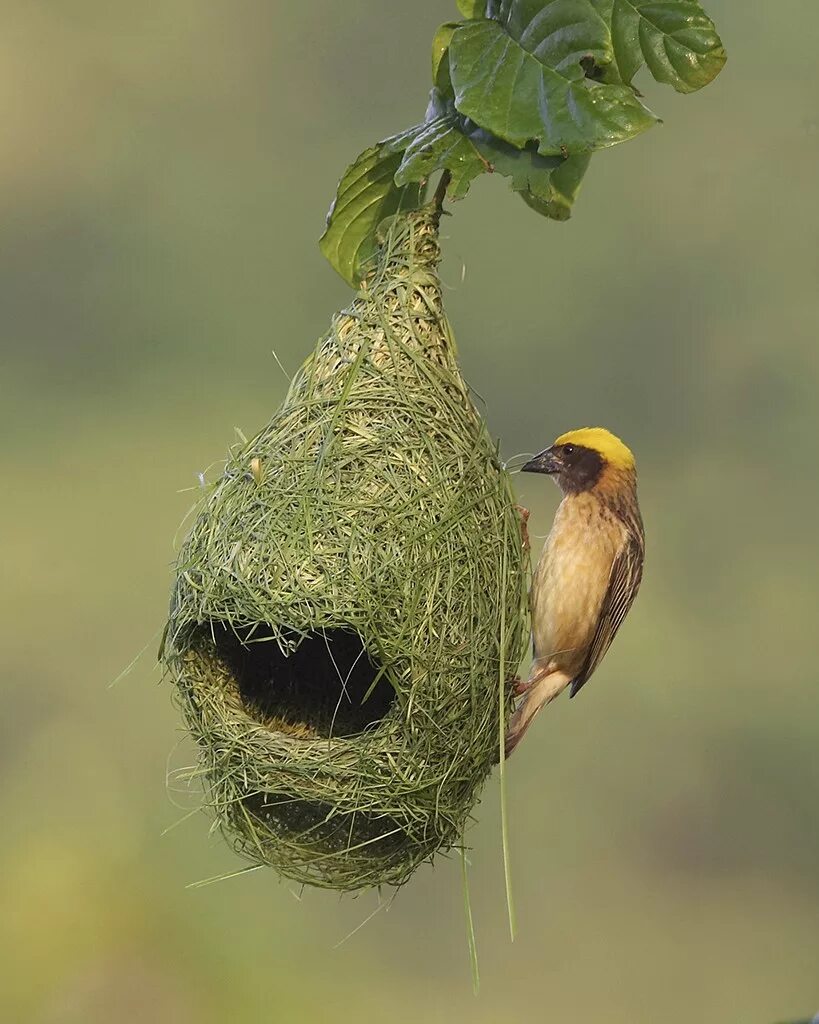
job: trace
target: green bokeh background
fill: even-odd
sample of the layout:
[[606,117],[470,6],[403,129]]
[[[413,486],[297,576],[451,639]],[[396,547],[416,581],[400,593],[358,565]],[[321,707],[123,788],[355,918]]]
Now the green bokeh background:
[[[646,82],[648,99],[667,124],[595,160],[569,224],[542,221],[496,180],[484,176],[446,224],[445,290],[465,369],[508,456],[538,449],[567,427],[603,422],[637,449],[649,546],[645,585],[627,624],[590,688],[544,712],[509,766],[509,810],[520,935],[509,944],[503,892],[497,781],[488,784],[472,835],[471,878],[483,984],[479,1000],[471,992],[458,862],[442,860],[342,943],[379,905],[375,894],[344,900],[319,892],[298,893],[263,871],[197,889],[185,885],[241,866],[176,784],[168,796],[164,778],[192,757],[153,661],[170,583],[171,540],[190,503],[198,472],[221,457],[236,427],[255,432],[280,401],[291,373],[350,293],[321,258],[316,242],[338,176],[363,147],[416,121],[426,104],[428,40],[456,8],[443,0],[291,4],[260,0],[0,3],[0,311],[0,536],[3,717],[0,721],[0,1020],[41,1024],[293,1021],[487,1022],[521,1020],[748,1024],[808,1015],[819,1007],[819,686],[817,681],[819,370],[819,73],[815,59],[819,7],[794,0],[752,5],[710,0],[731,59],[713,87],[686,99]],[[547,531],[558,494],[544,479],[518,477],[535,541]],[[108,685],[146,644],[146,654],[115,688]]]

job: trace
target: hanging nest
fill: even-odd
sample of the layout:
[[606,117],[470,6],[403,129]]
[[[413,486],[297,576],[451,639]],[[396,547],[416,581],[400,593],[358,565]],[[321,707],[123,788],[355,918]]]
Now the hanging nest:
[[330,330],[298,373],[280,410],[256,438],[230,452],[223,474],[203,500],[180,553],[163,657],[197,746],[215,819],[240,854],[302,882],[343,890],[405,882],[420,863],[459,844],[481,788],[498,756],[499,741],[512,698],[507,682],[518,666],[526,637],[526,560],[509,480],[459,371],[437,274],[439,209],[434,204],[389,222],[372,275],[349,309],[335,316]]

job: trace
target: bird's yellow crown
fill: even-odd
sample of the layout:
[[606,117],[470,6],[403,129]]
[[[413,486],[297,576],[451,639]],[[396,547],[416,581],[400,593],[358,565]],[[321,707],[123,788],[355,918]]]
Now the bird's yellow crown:
[[603,427],[585,427],[567,432],[556,439],[555,445],[571,443],[592,449],[597,452],[613,467],[624,470],[635,470],[635,460],[632,452],[619,438]]

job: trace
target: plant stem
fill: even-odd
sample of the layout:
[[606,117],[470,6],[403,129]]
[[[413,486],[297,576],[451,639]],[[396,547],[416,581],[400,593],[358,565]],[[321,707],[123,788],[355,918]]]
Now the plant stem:
[[441,175],[433,197],[433,202],[435,206],[436,210],[439,214],[443,211],[443,202],[449,185],[451,180],[451,172],[445,168]]

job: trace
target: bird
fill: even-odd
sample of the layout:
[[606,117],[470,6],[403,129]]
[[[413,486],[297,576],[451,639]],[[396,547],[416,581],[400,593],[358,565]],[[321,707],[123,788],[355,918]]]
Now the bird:
[[565,433],[521,467],[524,472],[552,475],[563,495],[532,580],[530,602],[534,662],[528,681],[515,685],[515,693],[523,696],[511,718],[505,740],[506,758],[515,749],[539,710],[570,686],[570,697],[575,697],[599,665],[636,597],[642,578],[645,546],[644,529],[637,497],[636,461],[630,449],[615,435],[603,427],[585,427]]

